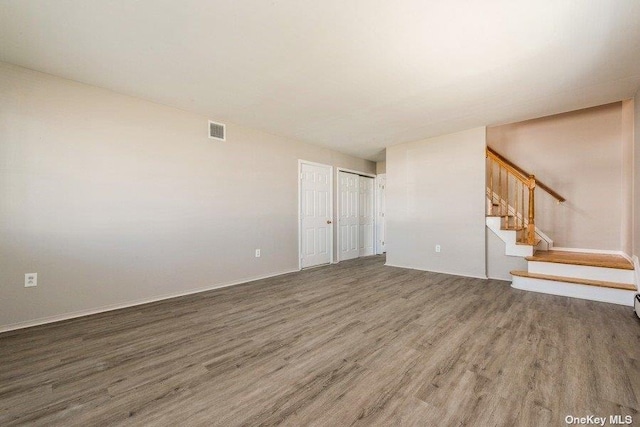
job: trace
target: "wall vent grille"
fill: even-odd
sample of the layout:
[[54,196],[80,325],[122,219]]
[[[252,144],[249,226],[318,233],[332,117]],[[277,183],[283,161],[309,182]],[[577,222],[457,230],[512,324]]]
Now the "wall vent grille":
[[224,141],[226,140],[226,132],[225,125],[211,121],[208,122],[209,126],[209,138]]

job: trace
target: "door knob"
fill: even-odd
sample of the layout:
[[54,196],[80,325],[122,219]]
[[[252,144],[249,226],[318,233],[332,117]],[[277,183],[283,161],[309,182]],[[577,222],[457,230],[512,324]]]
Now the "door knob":
[[328,221],[325,223],[330,224],[333,222],[331,220],[326,220]]

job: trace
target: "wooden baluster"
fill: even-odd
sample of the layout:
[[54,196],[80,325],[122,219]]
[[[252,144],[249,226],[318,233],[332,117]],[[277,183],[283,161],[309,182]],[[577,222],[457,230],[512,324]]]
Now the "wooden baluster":
[[535,244],[535,192],[534,194],[536,184],[534,175],[529,175],[529,196],[528,217],[528,221],[527,234],[528,244],[533,245]]
[[489,166],[490,164],[489,172],[490,192],[490,214],[492,215],[494,214],[493,207],[494,202],[493,183],[493,166],[494,162],[490,157],[489,159]]
[[[525,208],[524,193],[525,193],[524,188],[524,182],[521,182],[521,224],[523,229],[525,224],[524,219]],[[523,233],[524,235],[524,230]]]
[[510,224],[509,209],[510,204],[509,183],[509,178],[510,174],[507,170],[506,177],[506,186],[505,184],[506,190],[506,213],[507,217],[506,218],[507,224],[507,228],[510,228]]
[[498,195],[499,211],[499,215],[503,217],[502,197],[502,169],[501,165],[499,165],[498,172]]
[[[514,204],[515,224],[515,229],[519,228],[519,224],[518,211],[519,213],[518,206],[518,192],[519,188],[518,181],[516,178],[514,185]],[[517,232],[516,230],[516,234],[517,236]]]

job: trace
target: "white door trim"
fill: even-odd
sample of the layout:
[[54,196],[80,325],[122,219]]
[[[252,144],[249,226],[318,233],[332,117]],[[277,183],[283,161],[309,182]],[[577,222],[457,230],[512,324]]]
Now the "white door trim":
[[[377,174],[375,181],[375,217],[376,235],[375,254],[383,254],[386,250],[386,246],[383,248],[379,238],[379,232],[382,231],[382,239],[386,234],[386,206],[383,213],[381,204],[382,200],[381,195],[382,189],[380,188],[381,180],[384,180],[385,192],[386,190],[386,173],[383,174]],[[386,201],[386,193],[384,193],[385,197],[385,203]],[[384,213],[384,217],[380,215]]]
[[[359,175],[373,178],[375,183],[376,174],[367,173],[355,170],[345,168],[337,167],[336,170],[336,182],[339,182],[339,172],[345,172]],[[377,219],[374,215],[373,234],[374,243],[377,238],[376,230],[377,224]],[[340,206],[340,197],[338,197],[336,201],[336,209],[337,215],[339,218]],[[338,249],[340,247],[340,233],[337,233],[336,240]],[[335,263],[340,262],[339,255],[340,251],[339,249],[335,255]],[[377,200],[376,195],[374,190],[374,207]],[[375,247],[374,249],[374,255],[375,253]]]
[[325,164],[298,159],[298,165],[297,180],[298,184],[297,199],[297,210],[298,232],[298,270],[302,270],[302,236],[301,201],[302,199],[301,194],[302,188],[301,184],[302,166],[304,164],[321,167],[325,167],[329,169],[329,189],[330,193],[329,198],[329,210],[331,213],[330,238],[330,257],[331,263],[335,263],[334,252],[334,229],[335,222],[334,218],[333,201],[334,188],[333,185],[334,181],[333,176],[333,166]]

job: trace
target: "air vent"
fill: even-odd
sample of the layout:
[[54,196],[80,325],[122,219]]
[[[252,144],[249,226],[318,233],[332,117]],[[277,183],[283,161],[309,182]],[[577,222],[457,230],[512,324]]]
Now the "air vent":
[[218,140],[223,141],[225,141],[225,125],[211,121],[209,121],[209,138]]

